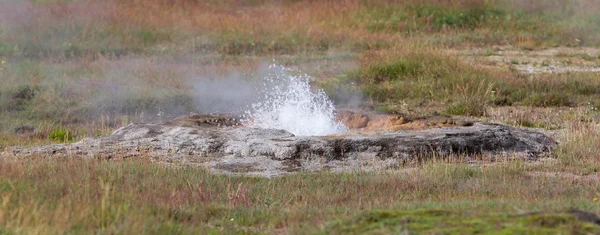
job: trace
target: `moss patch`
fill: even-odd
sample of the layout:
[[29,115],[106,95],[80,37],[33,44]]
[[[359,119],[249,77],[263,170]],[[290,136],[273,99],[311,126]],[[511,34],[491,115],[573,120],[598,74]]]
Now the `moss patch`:
[[325,229],[324,233],[332,234],[392,234],[406,232],[432,234],[473,234],[484,233],[507,234],[577,234],[596,233],[600,232],[600,227],[594,224],[580,221],[574,216],[568,213],[545,213],[517,216],[502,214],[471,215],[443,210],[415,210],[411,211],[379,210],[373,210],[351,218],[334,222]]

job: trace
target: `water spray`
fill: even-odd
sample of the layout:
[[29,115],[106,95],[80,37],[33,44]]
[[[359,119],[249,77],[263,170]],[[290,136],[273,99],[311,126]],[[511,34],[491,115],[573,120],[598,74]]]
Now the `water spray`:
[[335,108],[332,101],[330,100],[322,89],[315,89],[311,88],[310,83],[311,77],[307,75],[293,75],[291,70],[281,65],[271,64],[268,69],[268,73],[263,77],[264,81],[261,92],[261,100],[251,105],[249,110],[245,114],[245,121],[250,127],[272,129],[283,129],[297,136],[318,136],[343,133],[349,129],[336,119]]

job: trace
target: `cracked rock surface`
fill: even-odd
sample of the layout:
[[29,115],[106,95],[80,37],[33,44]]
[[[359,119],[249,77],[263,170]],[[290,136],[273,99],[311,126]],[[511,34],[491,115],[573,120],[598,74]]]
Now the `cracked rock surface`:
[[343,171],[384,169],[400,166],[407,162],[435,157],[451,157],[460,154],[464,157],[485,155],[491,157],[520,157],[532,160],[549,155],[556,146],[556,142],[551,138],[539,132],[492,123],[474,122],[471,126],[449,127],[411,131],[399,131],[383,132],[367,135],[354,132],[344,135],[320,136],[296,136],[284,130],[250,128],[238,125],[237,119],[221,115],[193,115],[161,123],[139,124],[131,124],[115,131],[111,135],[97,138],[87,138],[79,142],[70,144],[59,144],[30,148],[14,148],[2,154],[6,156],[73,156],[93,158],[112,158],[147,157],[166,162],[177,162],[208,167],[214,172],[268,176],[274,176],[296,172],[307,172],[324,170]]

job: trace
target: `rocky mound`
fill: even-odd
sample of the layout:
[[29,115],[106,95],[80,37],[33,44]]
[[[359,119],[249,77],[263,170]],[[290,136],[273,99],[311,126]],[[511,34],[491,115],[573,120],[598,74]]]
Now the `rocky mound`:
[[[142,156],[168,162],[176,161],[188,164],[195,164],[206,166],[219,173],[240,173],[270,176],[299,171],[370,169],[378,169],[399,166],[411,161],[420,160],[435,157],[449,157],[457,155],[474,157],[484,155],[492,157],[523,157],[529,159],[534,159],[548,155],[557,144],[554,140],[541,133],[494,123],[472,122],[462,125],[416,130],[383,130],[366,134],[353,130],[343,135],[321,136],[296,136],[283,130],[249,128],[241,125],[236,118],[223,115],[192,115],[161,123],[133,124],[118,129],[111,135],[98,138],[87,138],[74,144],[60,144],[24,149],[13,149],[4,155],[25,156],[39,155],[75,156],[95,158],[122,158]],[[441,122],[447,124],[452,122],[447,120]]]

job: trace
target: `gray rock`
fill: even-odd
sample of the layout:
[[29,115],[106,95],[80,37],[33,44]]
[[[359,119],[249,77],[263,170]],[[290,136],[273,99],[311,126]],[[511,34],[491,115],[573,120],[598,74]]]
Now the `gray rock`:
[[161,161],[206,166],[218,173],[239,173],[264,176],[274,176],[298,171],[307,172],[324,170],[339,171],[380,169],[399,166],[412,161],[419,161],[434,157],[445,158],[460,155],[464,157],[475,157],[484,155],[492,158],[501,157],[518,157],[532,160],[550,155],[557,144],[554,140],[539,132],[491,123],[475,122],[468,126],[441,128],[416,131],[388,132],[367,135],[357,134],[326,136],[296,136],[283,130],[249,128],[235,124],[229,119],[214,115],[209,116],[181,118],[163,123],[133,124],[120,128],[108,136],[97,138],[87,138],[72,144],[58,144],[32,148],[14,148],[3,155],[22,156],[42,155],[75,156],[90,158],[122,158],[144,156]]

